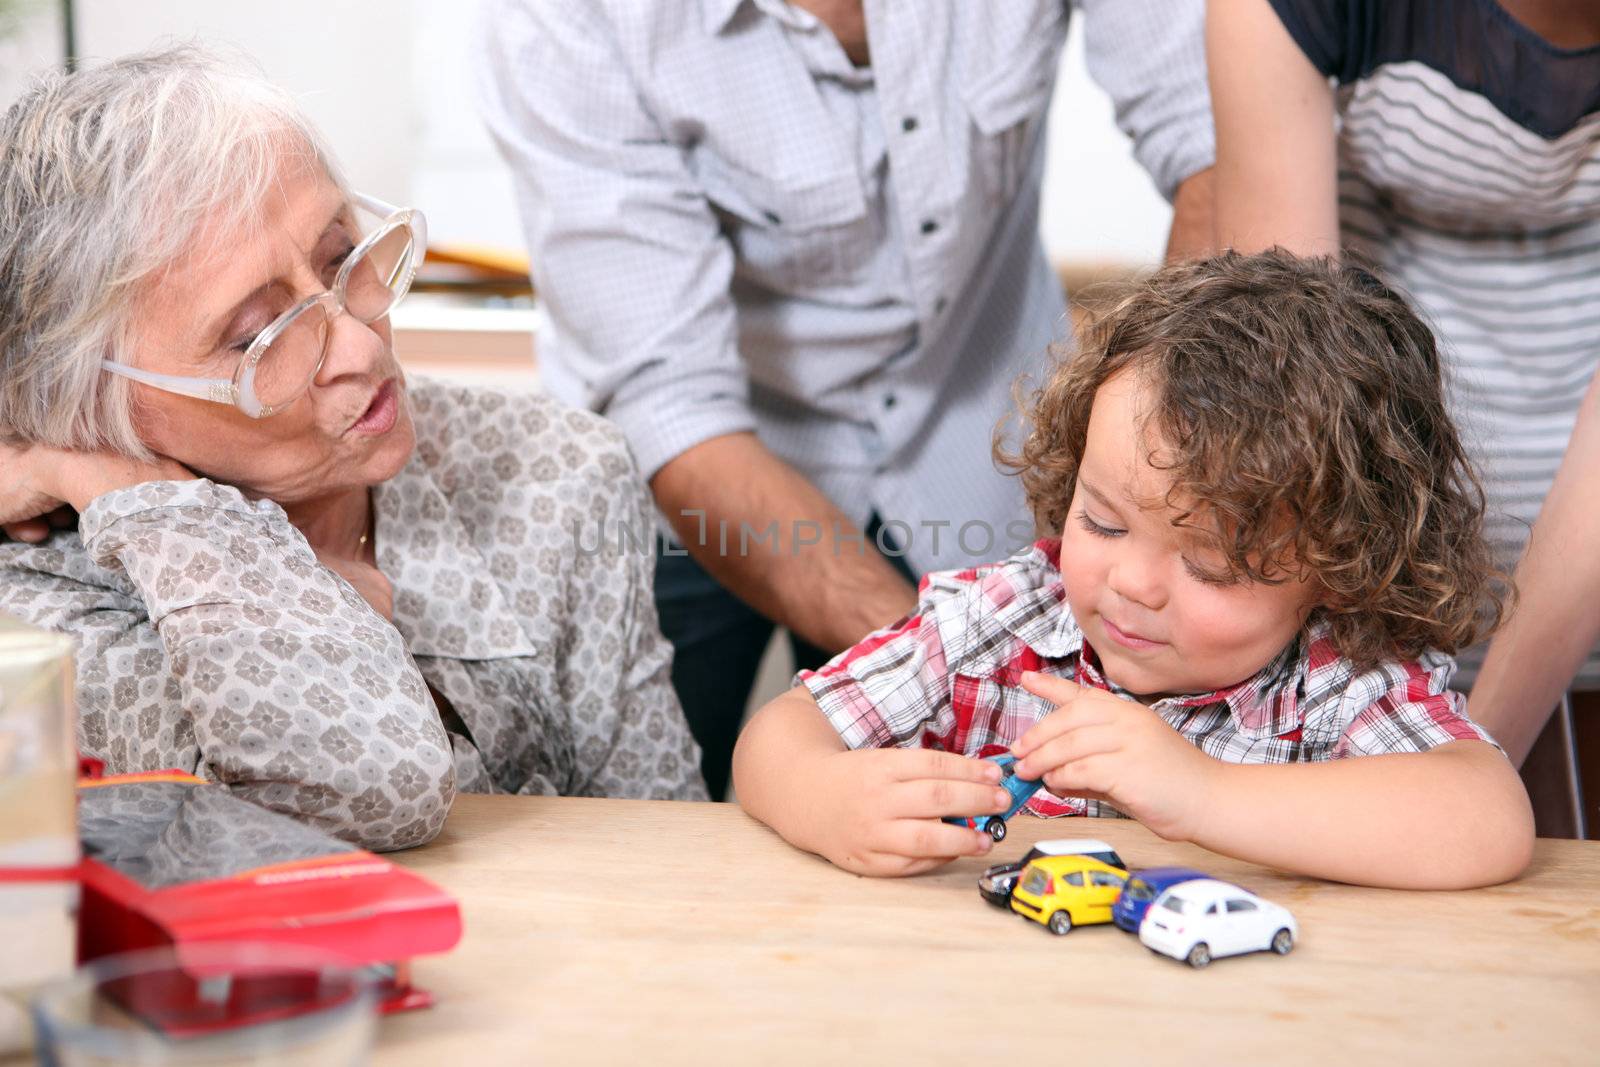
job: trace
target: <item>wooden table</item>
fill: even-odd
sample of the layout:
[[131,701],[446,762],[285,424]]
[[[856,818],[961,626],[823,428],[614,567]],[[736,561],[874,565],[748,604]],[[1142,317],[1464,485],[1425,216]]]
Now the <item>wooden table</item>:
[[1294,910],[1302,936],[1292,955],[1226,958],[1201,972],[1151,953],[1113,926],[1083,927],[1062,938],[980,901],[974,881],[984,863],[964,860],[930,876],[896,881],[861,879],[795,850],[731,805],[463,796],[436,842],[395,858],[458,895],[467,933],[453,954],[418,963],[416,980],[439,997],[434,1010],[385,1020],[375,1063],[459,1067],[493,1064],[716,1064],[963,1063],[1036,1065],[1321,1062],[1371,1055],[1400,1063],[1600,1064],[1600,843],[1541,841],[1531,871],[1516,884],[1468,893],[1421,893],[1359,889],[1286,876],[1160,840],[1133,821],[1017,819],[991,862],[1017,856],[1042,837],[1095,836],[1110,842],[1135,867],[1182,862],[1236,881]]

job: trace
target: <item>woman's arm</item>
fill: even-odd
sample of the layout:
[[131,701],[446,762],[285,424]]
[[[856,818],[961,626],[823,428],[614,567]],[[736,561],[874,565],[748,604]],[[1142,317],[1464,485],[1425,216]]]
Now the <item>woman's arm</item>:
[[1537,520],[1515,578],[1519,596],[1512,614],[1494,639],[1470,695],[1470,715],[1500,743],[1515,764],[1521,765],[1580,664],[1600,640],[1600,378],[1596,378],[1585,395],[1563,461]]
[[1204,811],[1198,812],[1190,839],[1203,847],[1254,863],[1352,884],[1413,889],[1460,889],[1501,883],[1520,875],[1531,859],[1534,835],[1531,809],[1521,781],[1504,756],[1484,741],[1455,741],[1421,753],[1369,756],[1304,764],[1254,765],[1214,763]]
[[246,798],[373,849],[391,849],[423,843],[437,832],[453,797],[453,767],[448,743],[426,690],[398,635],[346,584],[325,569],[276,504],[247,501],[238,491],[203,479],[145,481],[98,493],[62,486],[60,495],[83,509],[78,528],[88,558],[66,545],[8,546],[0,607],[29,621],[76,637],[81,746],[119,769],[144,770],[176,766],[222,782]]
[[1216,135],[1215,216],[1217,247],[1253,252],[1277,245],[1302,254],[1337,254],[1339,247],[1336,152],[1333,95],[1326,78],[1308,60],[1266,0],[1208,0],[1206,34],[1209,79]]
[[[592,720],[584,726],[607,739],[603,759],[577,785],[581,795],[703,801],[709,798],[700,771],[700,756],[671,680],[672,647],[661,632],[654,599],[654,554],[624,545],[617,539],[597,535],[595,551],[576,551],[577,535],[561,539],[572,553],[564,562],[569,610],[564,660],[556,667],[562,678],[562,697],[575,712],[587,712]],[[564,501],[583,501],[572,522],[595,523],[604,530],[650,530],[654,516],[649,497],[623,436],[615,426],[588,412],[566,412],[558,426],[586,425],[599,442],[581,468],[570,470]],[[557,450],[556,442],[538,442],[533,449]]]

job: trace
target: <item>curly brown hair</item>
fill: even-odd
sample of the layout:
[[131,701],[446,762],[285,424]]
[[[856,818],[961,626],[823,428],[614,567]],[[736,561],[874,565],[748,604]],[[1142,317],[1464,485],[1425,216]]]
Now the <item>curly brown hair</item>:
[[1271,582],[1308,574],[1326,590],[1322,608],[1340,653],[1364,668],[1391,657],[1412,658],[1431,647],[1450,654],[1483,638],[1500,622],[1511,587],[1483,539],[1484,494],[1444,402],[1441,363],[1433,334],[1398,294],[1358,266],[1274,250],[1247,256],[1236,253],[1165,267],[1084,329],[1076,352],[1057,351],[1055,370],[1041,388],[1020,398],[1027,434],[1016,453],[996,442],[996,460],[1019,475],[1038,522],[1060,531],[1070,507],[1096,390],[1114,374],[1133,369],[1152,391],[1150,418],[1165,442],[1157,462],[1173,479],[1165,501],[1179,512],[1172,522],[1198,529],[1226,559],[1227,577]]

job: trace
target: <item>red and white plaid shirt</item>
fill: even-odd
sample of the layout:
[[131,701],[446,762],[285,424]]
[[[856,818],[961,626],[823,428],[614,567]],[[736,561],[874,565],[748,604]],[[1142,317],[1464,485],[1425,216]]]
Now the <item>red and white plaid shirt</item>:
[[[1108,681],[1066,602],[1059,570],[1060,541],[1044,540],[1007,561],[965,571],[932,573],[921,582],[917,611],[895,626],[876,632],[820,669],[797,675],[848,746],[853,748],[922,746],[979,757],[1001,753],[1054,706],[1020,688],[1019,677],[1030,669],[1135,698]],[[1252,678],[1213,693],[1162,698],[1150,709],[1206,754],[1233,763],[1315,762],[1351,756],[1423,751],[1456,739],[1494,741],[1465,715],[1466,698],[1446,687],[1454,668],[1452,658],[1433,651],[1412,662],[1389,662],[1360,673],[1333,648],[1327,624],[1315,622]],[[1108,805],[1056,797],[1041,789],[1026,808],[1035,815],[1118,814]]]

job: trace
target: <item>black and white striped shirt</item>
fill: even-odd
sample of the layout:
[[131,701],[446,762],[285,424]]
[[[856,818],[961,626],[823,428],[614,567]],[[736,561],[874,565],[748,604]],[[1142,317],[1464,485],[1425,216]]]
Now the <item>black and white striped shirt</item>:
[[[1285,26],[1317,68],[1339,82],[1339,199],[1344,245],[1367,256],[1413,297],[1439,334],[1450,371],[1452,408],[1474,448],[1490,497],[1490,535],[1507,566],[1519,557],[1567,445],[1581,398],[1600,360],[1600,46],[1574,50],[1555,47],[1512,19],[1495,0],[1271,0]],[[1600,658],[1592,657],[1577,679],[1580,687],[1600,686]],[[1470,680],[1480,656],[1463,656],[1463,680]]]

